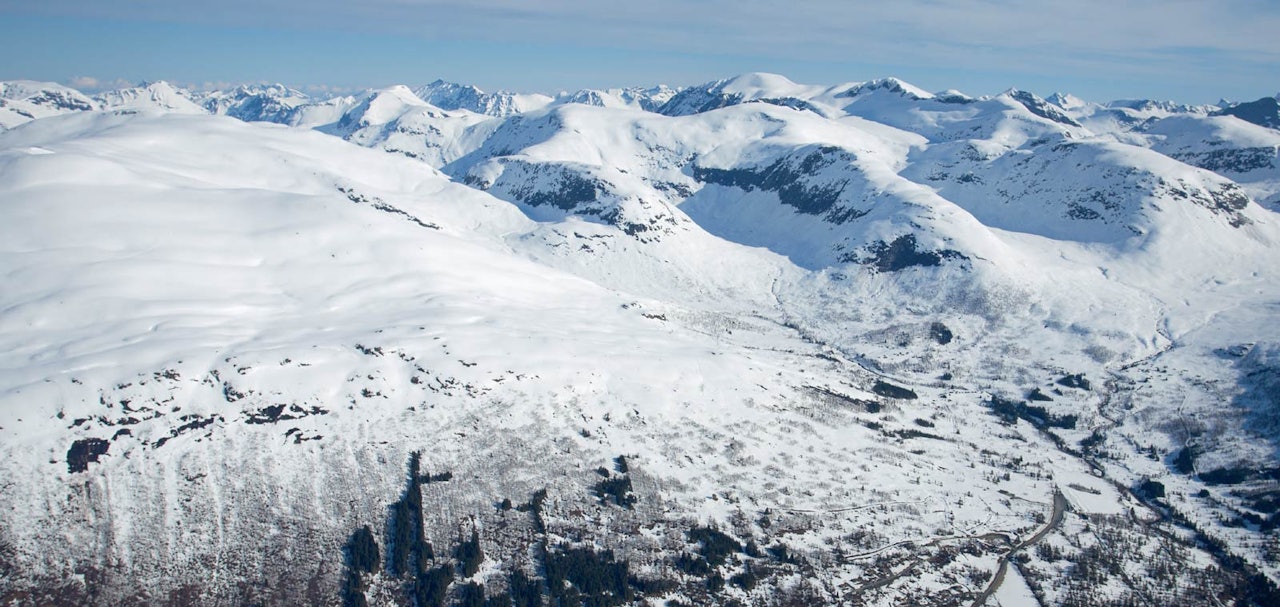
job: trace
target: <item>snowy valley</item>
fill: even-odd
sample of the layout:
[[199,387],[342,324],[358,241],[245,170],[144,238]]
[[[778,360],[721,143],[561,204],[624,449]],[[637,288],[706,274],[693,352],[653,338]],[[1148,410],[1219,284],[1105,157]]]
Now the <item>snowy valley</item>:
[[773,74],[750,74],[688,88],[644,87],[539,95],[490,92],[440,81],[318,100],[279,84],[195,93],[161,82],[92,95],[46,82],[0,82],[0,493],[0,601],[5,604],[162,605],[1276,605],[1280,589],[1280,131],[1275,99],[1211,107],[1142,100],[1096,104],[1067,95],[931,93],[897,79],[805,86]]

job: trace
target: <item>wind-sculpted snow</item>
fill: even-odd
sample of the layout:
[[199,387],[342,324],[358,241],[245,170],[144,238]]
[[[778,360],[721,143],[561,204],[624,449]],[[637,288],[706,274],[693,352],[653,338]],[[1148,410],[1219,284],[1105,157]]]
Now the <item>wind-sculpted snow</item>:
[[1280,236],[1274,213],[1255,202],[1273,194],[1272,129],[1171,104],[1096,105],[1067,96],[932,94],[895,79],[812,87],[762,73],[686,89],[624,89],[549,96],[528,106],[444,82],[317,101],[276,85],[197,95],[160,83],[79,103],[71,92],[29,86],[3,98],[52,108],[0,135],[0,500],[0,602],[20,604],[623,605],[970,605],[989,597],[1049,604],[1275,605],[1280,532],[1275,434]]

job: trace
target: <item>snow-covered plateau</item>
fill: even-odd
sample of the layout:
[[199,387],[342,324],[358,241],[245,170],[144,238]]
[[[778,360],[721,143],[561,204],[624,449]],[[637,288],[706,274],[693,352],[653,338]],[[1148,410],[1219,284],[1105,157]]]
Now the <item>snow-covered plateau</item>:
[[1215,107],[1142,100],[1093,103],[1068,95],[931,93],[893,78],[828,86],[801,85],[773,74],[750,74],[702,85],[514,95],[439,81],[319,100],[279,84],[194,93],[163,82],[92,95],[39,81],[0,82],[0,605],[42,605],[887,606],[1280,605],[1280,124],[1274,99]]

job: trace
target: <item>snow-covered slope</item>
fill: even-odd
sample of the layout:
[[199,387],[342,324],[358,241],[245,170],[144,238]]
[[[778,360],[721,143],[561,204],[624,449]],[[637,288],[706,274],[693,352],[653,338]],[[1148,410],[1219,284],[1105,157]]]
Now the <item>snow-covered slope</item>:
[[1255,200],[1274,209],[1280,209],[1280,131],[1259,126],[1231,116],[1178,115],[1148,122],[1140,130],[1150,148],[1186,163],[1218,173],[1239,183]]
[[517,603],[530,594],[566,604],[933,605],[1034,602],[1044,604],[1268,605],[1277,597],[1276,344],[1280,344],[1280,221],[1265,203],[1273,168],[1211,164],[1212,150],[1267,150],[1275,131],[1194,108],[1109,106],[1013,89],[992,97],[927,92],[896,79],[813,87],[762,73],[677,92],[588,91],[522,106],[450,108],[482,93],[440,83],[305,103],[283,88],[208,95],[203,113],[258,106],[241,120],[191,113],[173,88],[103,95],[108,110],[38,118],[0,135],[0,403],[0,598],[64,604],[432,604]]

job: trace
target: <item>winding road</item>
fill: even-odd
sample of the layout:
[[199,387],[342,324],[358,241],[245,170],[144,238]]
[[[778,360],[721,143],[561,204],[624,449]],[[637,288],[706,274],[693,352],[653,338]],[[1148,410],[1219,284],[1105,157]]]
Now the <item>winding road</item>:
[[1019,552],[1037,543],[1061,524],[1067,504],[1067,500],[1061,491],[1054,491],[1051,517],[1044,527],[1030,537],[1013,548],[1000,560],[1000,564],[994,577],[984,592],[973,602],[972,607],[982,607],[1000,587],[1006,576],[1010,559]]

